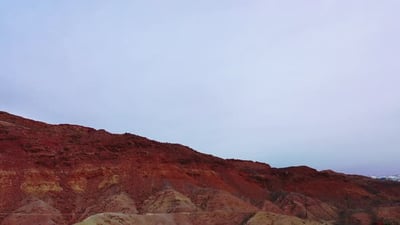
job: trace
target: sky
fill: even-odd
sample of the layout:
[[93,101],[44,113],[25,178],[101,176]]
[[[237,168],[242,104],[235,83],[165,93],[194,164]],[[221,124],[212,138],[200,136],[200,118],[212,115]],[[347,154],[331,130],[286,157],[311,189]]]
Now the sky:
[[400,16],[400,1],[394,0],[373,1],[369,0],[339,1],[332,0],[264,1],[207,0],[201,1],[135,1],[75,0],[55,1],[1,0],[0,8],[0,110],[54,124],[63,123],[79,124],[118,133],[129,132],[164,142],[181,143],[201,152],[225,158],[237,158],[269,163],[273,167],[305,165],[321,170],[330,169],[347,173],[369,175],[388,175],[400,173]]

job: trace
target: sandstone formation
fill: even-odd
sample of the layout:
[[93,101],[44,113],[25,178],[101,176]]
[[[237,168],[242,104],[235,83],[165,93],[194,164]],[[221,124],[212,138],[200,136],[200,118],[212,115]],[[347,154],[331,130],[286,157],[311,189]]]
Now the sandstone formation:
[[264,163],[238,160],[226,160],[197,152],[183,145],[158,142],[132,134],[112,134],[102,130],[67,124],[52,125],[23,118],[0,111],[0,225],[51,224],[69,225],[74,224],[130,224],[157,225],[164,224],[191,225],[288,224],[400,224],[400,186],[398,182],[371,179],[367,177],[341,174],[331,171],[318,171],[308,167],[273,168]]
[[286,225],[290,224],[291,225],[329,225],[332,223],[330,222],[323,222],[307,220],[301,219],[297,217],[291,216],[286,216],[278,214],[263,212],[258,212],[245,223],[245,225]]
[[295,215],[301,218],[316,219],[332,220],[338,217],[337,210],[336,208],[332,206],[317,199],[314,199],[301,194],[295,193],[290,193],[281,196],[275,200],[275,204],[279,207],[284,214],[291,215]]
[[60,212],[60,211],[54,208],[47,203],[39,199],[33,198],[24,200],[21,204],[22,206],[18,208],[11,213],[3,220],[2,225],[13,225],[17,224],[22,225],[43,224],[50,225],[60,225],[65,224],[63,217]]
[[197,211],[197,208],[192,202],[189,198],[178,192],[172,189],[169,189],[159,192],[152,196],[144,202],[142,207],[142,211],[146,213],[170,213],[189,212],[193,212]]
[[[230,224],[257,225],[331,225],[331,222],[321,222],[301,219],[297,217],[264,212],[259,212],[252,215],[245,214],[235,214],[231,213],[217,212],[218,213],[203,214],[210,220],[204,220],[204,216],[195,213],[191,214],[178,214],[173,213],[165,214],[137,215],[131,215],[116,213],[103,213],[94,215],[75,225],[96,225],[100,224],[107,225],[140,225],[144,224],[149,225],[169,225],[216,224]],[[236,218],[241,218],[235,222],[234,224]],[[243,222],[237,224],[241,220]]]

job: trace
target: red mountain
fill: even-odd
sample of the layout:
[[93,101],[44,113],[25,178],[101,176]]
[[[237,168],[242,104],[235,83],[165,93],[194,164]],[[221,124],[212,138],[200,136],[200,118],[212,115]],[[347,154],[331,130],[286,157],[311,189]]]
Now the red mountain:
[[361,176],[347,175],[330,171],[320,171],[307,167],[272,168],[266,164],[257,162],[238,160],[226,160],[197,152],[185,146],[177,144],[162,143],[131,134],[112,134],[102,130],[67,124],[52,125],[27,119],[0,111],[0,225],[24,224],[78,224],[82,225],[95,224],[183,224],[221,224],[237,225],[248,224],[400,224],[400,182],[377,180]]

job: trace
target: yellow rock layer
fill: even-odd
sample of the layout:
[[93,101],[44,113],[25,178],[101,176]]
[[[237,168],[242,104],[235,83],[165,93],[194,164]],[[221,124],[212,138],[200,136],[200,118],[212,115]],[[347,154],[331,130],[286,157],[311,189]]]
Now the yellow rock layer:
[[41,194],[49,192],[60,192],[64,189],[60,186],[59,182],[59,177],[57,177],[53,171],[49,170],[40,170],[32,169],[24,172],[24,179],[21,185],[20,186],[21,190],[25,193],[32,194]]
[[72,190],[77,193],[81,193],[85,192],[87,187],[87,183],[88,183],[86,178],[84,177],[76,177],[78,178],[68,180],[68,183]]

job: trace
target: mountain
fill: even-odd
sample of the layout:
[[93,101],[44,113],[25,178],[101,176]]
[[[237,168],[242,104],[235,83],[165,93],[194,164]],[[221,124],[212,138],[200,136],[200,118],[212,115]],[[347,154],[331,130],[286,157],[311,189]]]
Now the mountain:
[[0,113],[0,225],[56,224],[61,225],[117,224],[122,225],[134,224],[153,225],[167,224],[172,225],[212,225],[317,224],[400,224],[400,183],[361,176],[343,174],[332,171],[319,171],[305,166],[282,168],[274,168],[264,163],[230,159],[224,159],[200,153],[180,144],[162,143],[132,134],[112,134],[104,130],[97,130],[83,126],[63,124],[53,125],[24,118],[4,112]]
[[400,174],[398,175],[394,175],[385,177],[385,179],[390,180],[391,180],[395,181],[400,182]]
[[398,175],[383,176],[377,177],[375,176],[371,177],[375,179],[388,180],[400,182],[400,174]]

